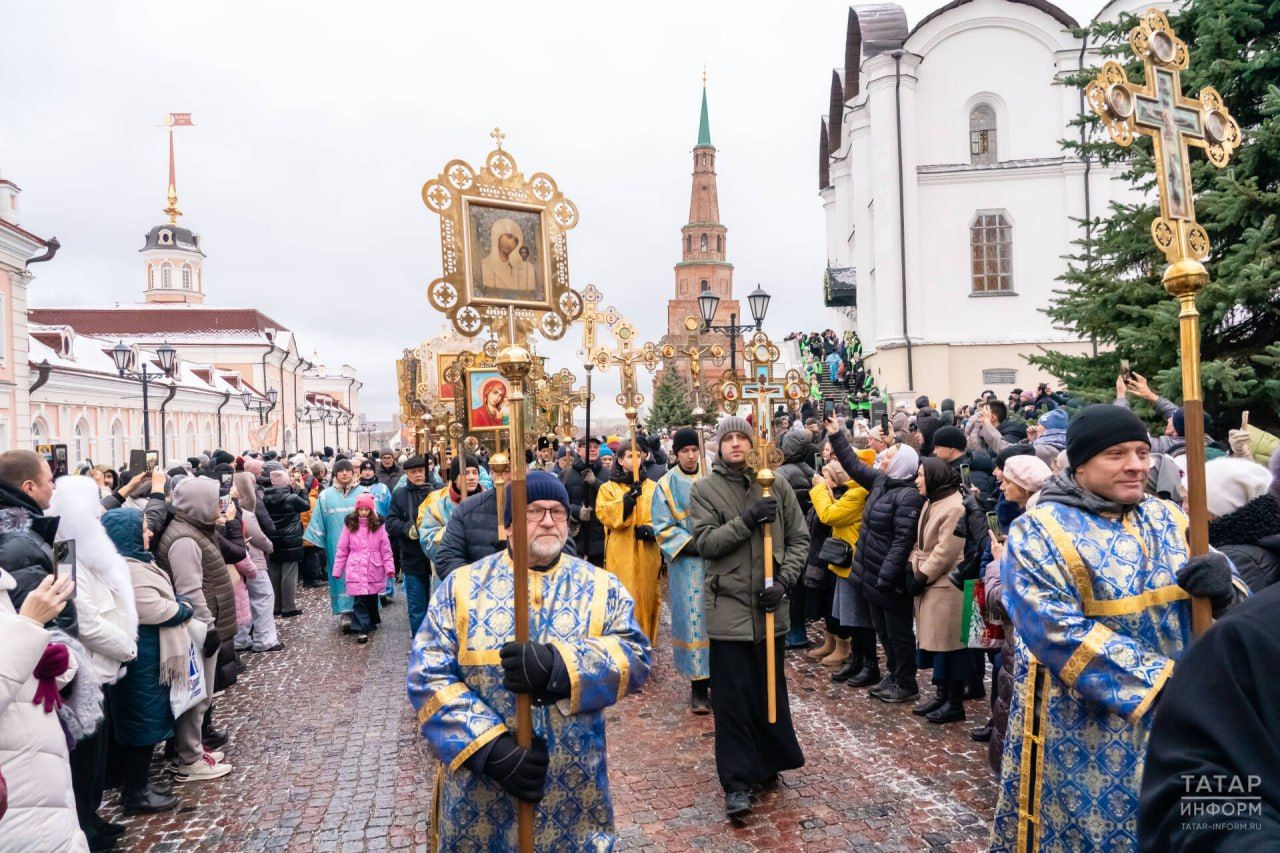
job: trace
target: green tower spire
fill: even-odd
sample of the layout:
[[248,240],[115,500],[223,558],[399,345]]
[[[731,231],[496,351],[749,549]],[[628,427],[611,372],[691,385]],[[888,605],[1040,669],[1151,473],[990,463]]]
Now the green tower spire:
[[703,79],[704,87],[702,97],[701,110],[697,146],[700,147],[711,147],[712,145],[710,138],[706,83],[705,69]]

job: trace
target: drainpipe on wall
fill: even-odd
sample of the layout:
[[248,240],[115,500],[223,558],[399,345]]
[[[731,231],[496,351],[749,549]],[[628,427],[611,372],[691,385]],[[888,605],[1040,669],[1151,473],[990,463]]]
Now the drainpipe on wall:
[[900,90],[901,84],[901,59],[904,51],[899,50],[892,53],[895,63],[895,108],[898,185],[898,207],[900,254],[900,268],[902,311],[902,327],[906,348],[908,380],[908,390],[915,390],[912,346],[909,335],[908,324],[908,293],[906,272],[905,215],[904,201],[905,189],[902,131],[902,120]]
[[46,359],[41,364],[34,366],[38,376],[33,383],[29,386],[29,394],[33,393],[47,383],[50,377],[52,367]]
[[222,403],[218,406],[216,411],[217,431],[218,436],[216,449],[222,449],[223,443],[222,409],[227,405],[231,398],[231,392],[224,392]]
[[[161,457],[164,458],[164,454],[167,446],[165,412],[168,404],[176,395],[178,388],[177,383],[171,383],[169,387],[169,392],[159,408],[160,416],[161,440]],[[165,459],[166,464],[171,460]]]

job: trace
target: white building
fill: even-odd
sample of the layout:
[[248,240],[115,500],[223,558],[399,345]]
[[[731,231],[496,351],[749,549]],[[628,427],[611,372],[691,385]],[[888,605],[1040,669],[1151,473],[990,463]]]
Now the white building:
[[[843,66],[832,71],[829,111],[822,121],[819,148],[819,186],[826,217],[827,305],[844,309],[862,339],[869,367],[881,388],[899,396],[950,396],[962,403],[989,387],[1002,396],[1015,386],[1028,390],[1053,379],[1030,366],[1024,356],[1049,348],[1076,353],[1090,351],[1092,345],[1054,327],[1044,313],[1082,233],[1080,218],[1104,215],[1111,200],[1132,197],[1133,190],[1112,180],[1111,169],[1064,155],[1059,140],[1080,134],[1070,123],[1086,108],[1077,88],[1057,82],[1079,69],[1102,64],[1096,52],[1069,31],[1078,23],[1047,0],[955,0],[910,26],[901,7],[889,3],[850,8]],[[1148,7],[1150,2],[1118,0],[1099,12],[1107,19]]]

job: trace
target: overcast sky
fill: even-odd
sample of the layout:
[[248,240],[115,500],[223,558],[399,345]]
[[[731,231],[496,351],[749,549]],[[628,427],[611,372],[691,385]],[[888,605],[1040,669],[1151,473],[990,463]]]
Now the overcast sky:
[[[164,220],[167,139],[158,124],[168,112],[191,112],[197,126],[178,132],[178,185],[183,224],[203,235],[205,288],[210,304],[256,307],[296,332],[307,355],[316,347],[327,364],[352,363],[365,383],[361,407],[372,419],[385,419],[397,408],[393,362],[403,349],[437,333],[442,319],[426,302],[425,286],[441,273],[438,220],[421,202],[420,187],[454,157],[482,165],[496,124],[523,172],[549,172],[581,211],[581,222],[569,235],[571,280],[578,290],[593,282],[652,341],[662,334],[688,205],[703,63],[708,66],[711,134],[717,148],[720,203],[739,298],[759,284],[776,296],[765,327],[775,337],[822,324],[823,217],[815,186],[818,119],[826,111],[831,68],[843,63],[846,2],[461,3],[108,3],[86,2],[8,4],[0,69],[9,98],[0,127],[0,173],[22,187],[23,226],[43,236],[57,235],[64,246],[54,263],[34,267],[33,306],[139,302],[145,284],[139,250],[146,230]],[[576,326],[563,343],[541,349],[583,379]],[[597,383],[598,406],[614,408],[615,379]],[[904,2],[912,25],[936,3]],[[1067,12],[1086,19],[1098,4],[1067,1]]]

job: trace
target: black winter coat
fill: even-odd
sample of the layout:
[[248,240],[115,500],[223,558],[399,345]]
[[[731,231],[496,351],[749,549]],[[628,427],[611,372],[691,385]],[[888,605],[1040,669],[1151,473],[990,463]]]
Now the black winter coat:
[[[454,508],[436,551],[436,559],[433,567],[437,577],[443,580],[454,570],[496,553],[505,547],[498,539],[497,522],[496,492],[491,488],[464,500]],[[569,537],[562,552],[577,557],[573,538]]]
[[1258,497],[1231,513],[1209,522],[1209,543],[1227,555],[1236,566],[1240,574],[1255,595],[1280,580],[1280,502],[1271,492]]
[[399,549],[401,570],[408,574],[426,577],[431,571],[431,563],[424,552],[418,539],[409,537],[410,531],[416,531],[417,516],[421,504],[434,489],[426,482],[419,486],[407,481],[404,485],[393,491],[387,517],[385,522],[388,534]]
[[860,578],[864,596],[881,607],[897,610],[906,610],[912,608],[914,597],[906,588],[907,561],[916,543],[917,531],[923,499],[916,488],[914,479],[891,479],[883,473],[863,464],[853,451],[844,432],[840,431],[830,438],[835,456],[851,478],[867,489],[869,493],[852,567],[853,574]]
[[811,500],[809,496],[814,471],[809,462],[813,461],[811,437],[807,431],[791,430],[782,435],[780,442],[784,463],[777,468],[776,475],[789,483],[800,505],[801,512],[807,516],[811,507]]
[[[600,557],[604,554],[605,534],[603,526],[595,515],[594,509],[599,488],[607,478],[602,475],[602,470],[598,461],[590,466],[596,481],[588,485],[583,476],[588,467],[585,460],[579,459],[566,471],[562,481],[569,495],[571,524],[576,521],[579,526],[577,536],[573,537],[578,554],[585,558]],[[591,518],[585,522],[580,521],[580,510],[584,505],[591,510]]]
[[[27,595],[39,586],[46,576],[55,572],[55,560],[52,545],[55,540],[59,519],[55,516],[45,516],[37,504],[23,492],[0,481],[0,565],[13,576],[17,586],[8,592],[16,612],[20,609]],[[63,611],[51,623],[73,637],[79,637],[74,599],[69,599]]]
[[303,528],[300,518],[300,514],[310,509],[309,499],[293,486],[270,486],[264,492],[262,503],[274,525],[275,533],[269,535],[274,547],[272,557],[277,561],[283,563],[301,561],[303,557]]

